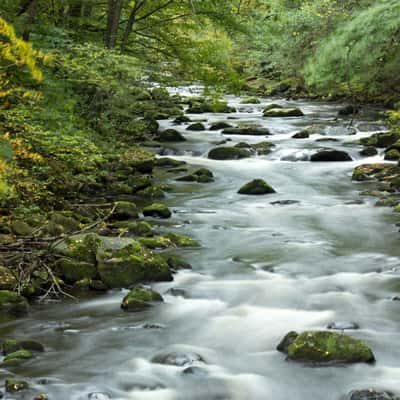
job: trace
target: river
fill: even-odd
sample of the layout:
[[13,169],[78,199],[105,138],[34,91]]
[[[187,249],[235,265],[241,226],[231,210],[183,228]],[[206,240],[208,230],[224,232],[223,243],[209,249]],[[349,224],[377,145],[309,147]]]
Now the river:
[[[345,144],[371,134],[379,128],[368,123],[378,118],[373,110],[353,122],[357,134],[347,127],[349,120],[335,120],[340,104],[278,100],[279,104],[300,107],[306,116],[297,118],[262,118],[262,108],[273,100],[265,98],[259,105],[241,105],[239,97],[228,96],[229,103],[240,111],[233,114],[203,114],[190,117],[210,122],[256,123],[269,128],[273,135],[267,138],[252,136],[230,136],[233,144],[244,141],[252,143],[270,139],[276,146],[270,155],[232,161],[207,160],[206,153],[224,138],[219,131],[189,132],[182,126],[173,126],[171,121],[161,121],[162,128],[175,127],[189,140],[172,146],[174,158],[208,168],[215,174],[215,182],[203,185],[170,181],[174,188],[166,202],[174,211],[172,221],[179,232],[190,235],[201,242],[203,247],[182,252],[194,269],[179,272],[173,281],[152,286],[163,294],[165,303],[142,313],[125,313],[119,308],[124,292],[118,291],[76,302],[66,302],[35,306],[27,319],[13,321],[1,326],[2,336],[13,336],[14,331],[45,344],[47,353],[14,371],[29,379],[34,390],[24,395],[8,395],[8,399],[31,399],[33,393],[44,392],[53,400],[113,399],[162,400],[338,400],[352,390],[372,387],[398,391],[400,374],[400,302],[390,299],[399,293],[400,283],[398,273],[400,252],[398,230],[391,209],[374,207],[375,198],[359,196],[359,192],[370,186],[350,181],[355,165],[383,160],[382,155],[364,159],[359,154],[360,146]],[[288,361],[275,348],[286,332],[325,329],[332,322],[354,322],[360,327],[346,332],[363,340],[374,350],[377,361],[374,365],[360,364],[343,367],[309,367]],[[355,161],[314,163],[305,160],[320,147],[346,150]],[[278,193],[263,196],[240,196],[236,191],[252,178],[264,178]],[[324,123],[324,135],[311,135],[309,139],[291,139],[294,133],[316,122]],[[182,353],[181,366],[165,365],[152,362],[153,357],[170,352]],[[337,141],[321,143],[316,139],[333,136]],[[1,370],[2,377],[11,373]],[[171,293],[170,288],[183,289]]]

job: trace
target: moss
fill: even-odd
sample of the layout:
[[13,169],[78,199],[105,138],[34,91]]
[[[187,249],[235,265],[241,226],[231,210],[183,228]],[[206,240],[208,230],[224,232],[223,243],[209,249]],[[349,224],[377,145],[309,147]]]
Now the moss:
[[247,195],[259,195],[270,194],[275,193],[275,190],[267,183],[264,180],[260,179],[255,179],[243,185],[240,189],[239,188],[238,194]]
[[12,290],[16,287],[17,283],[17,280],[15,276],[10,269],[7,268],[3,266],[0,266],[0,290]]
[[249,98],[245,98],[241,100],[241,104],[260,104],[260,100],[256,97],[247,97]]
[[181,247],[199,247],[200,245],[197,241],[187,236],[182,235],[174,232],[168,232],[164,234],[164,238],[165,237],[172,241],[176,246]]
[[73,237],[66,240],[59,245],[56,249],[56,251],[64,255],[68,258],[78,261],[80,261],[95,265],[96,263],[96,253],[101,243],[100,237],[94,233],[90,233],[77,237]]
[[103,282],[110,288],[128,287],[134,284],[146,282],[159,281],[168,281],[172,280],[171,272],[167,263],[161,256],[154,254],[149,250],[144,247],[138,242],[136,242],[118,250],[103,249],[98,252],[98,272]]
[[13,233],[19,236],[32,236],[34,232],[36,229],[25,222],[21,220],[15,220],[11,222],[10,227]]
[[35,341],[29,340],[22,340],[8,339],[3,342],[2,347],[3,354],[8,355],[16,352],[20,350],[26,350],[36,352],[43,352],[44,350],[44,346],[40,343]]
[[286,335],[278,345],[277,348],[277,350],[286,354],[288,353],[288,348],[296,339],[299,336],[297,332],[291,331]]
[[66,258],[61,258],[57,263],[57,269],[60,275],[64,278],[67,283],[74,283],[83,279],[94,279],[97,275],[97,269],[95,264],[93,263]]
[[169,168],[174,167],[178,167],[183,165],[187,165],[185,161],[176,160],[171,158],[165,157],[161,158],[158,158],[155,162],[156,166],[159,167],[165,167]]
[[138,238],[138,242],[144,246],[150,249],[163,249],[174,246],[174,244],[169,238],[162,236],[157,236],[159,237],[145,238]]
[[356,181],[363,181],[372,180],[381,176],[392,175],[396,171],[392,170],[394,165],[388,163],[378,163],[374,164],[364,164],[359,166],[354,169],[352,179]]
[[168,207],[163,204],[159,203],[155,203],[151,205],[144,208],[143,211],[144,216],[147,216],[165,219],[171,218],[172,214]]
[[139,216],[137,208],[135,203],[126,201],[119,201],[115,203],[115,208],[114,212],[109,219],[110,220],[124,220],[135,219],[139,218]]
[[28,303],[26,299],[22,296],[17,294],[17,293],[5,290],[0,290],[0,312],[4,312],[16,316],[20,317],[21,316],[25,316],[28,312]]
[[190,269],[192,268],[190,264],[184,260],[181,256],[175,255],[165,255],[164,257],[167,262],[169,266],[173,271],[177,271],[183,269]]
[[190,123],[191,121],[192,120],[188,117],[184,115],[183,115],[176,117],[173,121],[174,124],[177,124]]
[[278,104],[273,103],[268,105],[264,108],[263,112],[266,113],[268,111],[275,109],[283,109],[283,107],[282,106]]
[[288,346],[287,350],[288,358],[297,361],[323,363],[353,363],[364,362],[368,363],[376,361],[370,348],[363,342],[352,337],[334,332],[318,331],[309,331],[301,334]]
[[72,232],[78,231],[80,228],[80,222],[75,219],[71,217],[68,217],[60,213],[55,213],[51,215],[50,220],[54,224],[62,226],[64,231],[69,233]]
[[213,173],[209,170],[205,168],[200,168],[202,169],[197,170],[191,174],[183,176],[184,177],[177,178],[177,181],[190,182],[207,183],[212,182],[214,181],[213,177]]
[[385,156],[384,158],[385,160],[396,161],[400,160],[400,154],[399,150],[395,149],[391,149],[386,152],[385,151]]
[[5,386],[6,392],[11,393],[16,393],[21,391],[26,390],[30,387],[29,386],[27,382],[11,378],[7,378],[5,382]]
[[30,359],[34,357],[33,353],[29,350],[25,350],[21,349],[23,350],[18,350],[14,352],[9,354],[4,358],[4,362],[6,362],[14,360],[26,360]]
[[260,155],[267,155],[272,152],[272,147],[276,146],[271,142],[267,141],[263,141],[250,146]]
[[193,131],[202,131],[206,130],[206,128],[203,123],[197,122],[199,123],[194,123],[190,125],[186,128],[186,130]]
[[155,303],[159,303],[163,302],[162,296],[157,292],[149,289],[141,288],[137,288],[130,291],[124,298],[121,305],[121,308],[126,311],[136,312],[141,311],[150,307]]
[[152,200],[157,199],[161,199],[165,198],[165,194],[163,190],[160,186],[152,186],[145,189],[141,190],[136,193],[136,195],[141,197],[144,198]]
[[167,129],[167,130],[159,132],[157,135],[157,139],[161,142],[181,142],[186,141],[185,137],[179,132],[177,130],[173,129]]
[[198,100],[191,101],[188,109],[187,113],[195,114],[208,113],[229,113],[237,111],[228,105],[227,102],[215,100],[216,101],[210,101],[206,99],[196,99]]
[[371,146],[380,148],[384,148],[392,145],[396,143],[400,138],[400,133],[398,132],[381,132],[371,135],[370,137],[359,139],[359,143],[365,146]]
[[304,113],[298,108],[286,108],[288,109],[282,108],[271,108],[273,109],[264,110],[264,117],[299,117],[304,116]]
[[219,148],[212,149],[208,154],[208,158],[216,160],[234,160],[246,158],[251,157],[251,152],[246,149],[243,149],[235,147],[217,147]]
[[134,221],[136,222],[120,223],[115,225],[121,229],[126,231],[128,235],[132,235],[146,237],[150,237],[154,235],[153,229],[152,227],[148,222],[144,221]]

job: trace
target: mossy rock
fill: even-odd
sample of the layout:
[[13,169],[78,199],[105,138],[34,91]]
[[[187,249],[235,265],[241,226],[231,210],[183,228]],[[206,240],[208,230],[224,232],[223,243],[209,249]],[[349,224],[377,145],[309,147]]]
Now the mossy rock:
[[4,355],[10,355],[19,351],[20,350],[27,350],[33,352],[44,352],[44,346],[40,343],[36,341],[30,340],[22,340],[8,339],[3,342],[2,347],[2,351]]
[[181,115],[177,117],[173,120],[173,123],[179,125],[179,124],[188,123],[192,122],[192,120],[188,117],[184,115]]
[[17,283],[17,279],[13,273],[10,269],[3,266],[0,266],[0,290],[12,290],[16,287]]
[[30,350],[26,350],[22,349],[23,350],[18,350],[12,353],[9,353],[4,359],[4,363],[12,362],[19,361],[17,362],[28,360],[34,358],[34,354]]
[[159,203],[155,203],[153,204],[148,206],[143,209],[143,215],[145,216],[166,219],[171,218],[172,214],[170,210],[166,205]]
[[391,149],[387,151],[386,150],[384,159],[390,161],[396,161],[400,160],[400,151],[396,149]]
[[127,183],[130,189],[129,190],[128,194],[135,194],[140,191],[152,186],[152,181],[150,177],[142,175],[138,175],[140,176],[133,176],[128,178]]
[[309,133],[305,131],[302,131],[297,133],[292,136],[293,139],[306,139],[310,137],[310,134]]
[[287,354],[289,360],[313,363],[371,363],[375,361],[374,355],[369,347],[362,341],[340,333],[324,331],[308,331],[300,334],[287,346],[282,346],[283,351]]
[[370,157],[374,156],[378,154],[378,152],[376,148],[371,146],[369,146],[362,149],[359,154],[362,156],[366,157]]
[[206,129],[206,128],[203,123],[198,122],[190,125],[186,128],[186,130],[193,131],[205,131]]
[[62,258],[57,261],[56,267],[59,275],[68,283],[74,283],[81,280],[86,279],[94,279],[97,275],[97,269],[95,264],[83,261],[78,261],[73,259],[67,258]]
[[240,103],[243,104],[260,104],[260,100],[256,97],[248,97],[243,99],[242,99]]
[[117,227],[127,232],[127,234],[137,236],[147,237],[151,237],[155,234],[154,233],[152,226],[148,222],[144,221],[137,221],[133,222],[129,221],[128,223],[122,223],[116,224]]
[[173,167],[173,168],[182,166],[188,164],[184,161],[176,160],[171,158],[165,157],[161,158],[156,159],[155,164],[158,167],[165,167],[169,168]]
[[385,197],[380,199],[375,203],[376,208],[377,207],[395,207],[400,204],[400,199],[398,198]]
[[261,179],[255,179],[251,181],[242,186],[238,192],[239,194],[246,195],[262,195],[275,193],[275,191],[268,183]]
[[284,337],[278,345],[277,348],[277,350],[286,354],[288,353],[288,349],[289,347],[297,338],[299,336],[297,332],[293,331],[291,331]]
[[50,222],[54,223],[54,224],[62,226],[64,231],[68,233],[75,232],[79,230],[80,229],[80,225],[79,221],[74,218],[66,216],[60,213],[53,213],[50,218]]
[[304,116],[304,113],[298,108],[273,108],[268,110],[264,111],[264,117],[299,117]]
[[388,163],[375,163],[373,164],[364,164],[356,167],[353,171],[352,179],[356,181],[366,181],[375,179],[382,175],[392,175],[392,171],[393,165]]
[[97,268],[102,281],[110,288],[116,288],[129,287],[135,284],[146,282],[171,281],[172,277],[169,267],[165,260],[160,256],[153,253],[144,247],[138,242],[136,242],[117,250],[105,249],[98,250],[98,264]]
[[23,391],[29,389],[29,384],[25,381],[15,379],[11,378],[7,378],[5,382],[5,389],[7,393],[15,393]]
[[251,126],[242,126],[244,127],[231,128],[227,128],[222,131],[222,134],[227,135],[233,135],[252,136],[267,136],[271,134],[269,129],[267,128],[262,128]]
[[138,191],[135,195],[145,199],[152,200],[161,199],[165,198],[165,194],[163,189],[159,186],[152,186],[145,189]]
[[170,240],[178,247],[198,247],[200,246],[199,242],[187,236],[179,234],[175,232],[166,232],[168,233],[164,233],[164,237],[168,238]]
[[36,229],[25,222],[21,220],[15,220],[11,222],[10,227],[13,233],[18,236],[32,236]]
[[213,149],[208,153],[208,157],[209,159],[220,160],[236,160],[251,157],[251,152],[246,149],[243,149],[235,147],[218,147]]
[[178,181],[189,182],[207,183],[212,182],[214,181],[212,172],[209,170],[205,168],[200,168],[202,169],[197,170],[191,174],[175,179]]
[[10,314],[17,317],[21,317],[27,315],[29,306],[26,298],[14,292],[6,290],[0,290],[0,313],[5,313]]
[[367,146],[371,146],[381,148],[385,148],[390,146],[394,144],[399,140],[400,140],[400,132],[380,132],[375,134],[374,134],[369,137],[360,139],[359,141],[361,145]]
[[228,102],[220,101],[209,101],[204,99],[199,101],[191,101],[187,113],[195,114],[208,113],[231,113],[237,111],[226,103]]
[[221,130],[229,128],[234,128],[229,123],[221,121],[222,122],[216,122],[211,125],[209,129],[213,131],[217,130]]
[[62,242],[55,248],[55,252],[63,255],[67,258],[88,263],[94,265],[96,264],[96,254],[101,244],[101,240],[99,236],[93,233],[76,236],[69,238]]
[[114,212],[113,213],[109,218],[109,220],[114,221],[123,221],[133,219],[137,219],[139,218],[139,214],[135,203],[126,201],[119,201],[114,204],[115,208]]
[[271,110],[276,109],[283,109],[283,105],[282,107],[281,105],[274,103],[268,105],[264,108],[263,113],[265,113]]
[[184,269],[192,269],[192,266],[180,256],[176,255],[163,255],[163,256],[171,269],[171,270],[176,271]]
[[181,142],[186,141],[186,139],[181,133],[174,129],[168,129],[163,131],[162,131],[157,134],[158,135],[157,139],[161,142]]
[[121,308],[126,311],[133,312],[138,312],[147,309],[157,303],[162,303],[163,299],[161,295],[157,292],[149,289],[141,288],[135,288],[128,293],[124,298],[121,304]]
[[262,141],[264,142],[261,142],[251,145],[252,149],[256,151],[258,155],[267,155],[271,153],[272,152],[272,148],[276,145],[271,142],[267,141]]
[[168,238],[163,236],[159,236],[155,237],[145,237],[139,238],[137,239],[140,244],[150,249],[165,249],[170,247],[174,247],[174,243]]

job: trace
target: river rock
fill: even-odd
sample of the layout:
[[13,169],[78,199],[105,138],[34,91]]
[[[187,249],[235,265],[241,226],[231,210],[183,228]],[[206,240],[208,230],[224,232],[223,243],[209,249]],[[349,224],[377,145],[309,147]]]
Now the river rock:
[[340,331],[347,330],[357,330],[360,328],[358,324],[353,322],[333,322],[329,324],[328,323],[327,329],[334,330],[342,330]]
[[374,163],[372,164],[364,164],[356,167],[353,172],[352,179],[356,181],[365,181],[375,179],[385,178],[387,176],[392,176],[396,174],[396,168],[392,164],[386,163]]
[[193,363],[200,362],[205,363],[205,361],[199,354],[190,352],[189,353],[179,352],[172,352],[168,353],[163,353],[152,358],[151,362],[159,364],[177,366],[181,367],[193,364]]
[[383,148],[388,147],[394,144],[399,140],[400,140],[400,132],[397,132],[393,131],[391,132],[379,132],[374,134],[369,137],[360,139],[359,141],[361,145],[368,146],[372,146],[380,148]]
[[242,99],[240,103],[243,104],[260,104],[260,100],[256,97],[248,97],[243,99]]
[[132,219],[137,219],[139,218],[139,214],[135,203],[126,201],[119,201],[115,203],[115,209],[113,213],[109,218],[110,221],[122,221]]
[[12,353],[14,353],[20,350],[26,350],[36,352],[44,352],[44,346],[40,343],[36,341],[30,340],[22,340],[8,339],[3,342],[2,347],[2,351],[4,355],[8,355]]
[[400,400],[400,397],[399,397],[392,393],[387,391],[377,391],[373,389],[367,389],[363,390],[355,390],[351,392],[346,396],[344,400]]
[[35,395],[32,400],[49,400],[49,399],[48,395],[44,394],[45,393],[42,393]]
[[189,182],[207,183],[215,181],[214,180],[213,173],[209,170],[205,168],[200,168],[202,169],[197,170],[191,174],[175,179],[178,181]]
[[346,152],[337,150],[323,150],[311,155],[310,161],[315,162],[333,162],[352,161],[352,158]]
[[338,111],[338,115],[341,116],[346,116],[355,115],[359,113],[359,109],[357,106],[349,105],[342,108]]
[[277,205],[284,206],[298,204],[300,203],[300,201],[294,200],[280,200],[269,203],[272,205]]
[[275,193],[275,191],[268,183],[261,179],[255,179],[251,181],[242,186],[238,192],[238,194],[247,195],[263,195],[268,194]]
[[157,218],[166,219],[171,218],[172,214],[168,207],[163,204],[159,203],[155,203],[153,204],[148,206],[143,209],[143,215]]
[[198,122],[190,125],[186,128],[186,130],[193,131],[202,131],[206,130],[206,128],[203,123]]
[[17,294],[17,293],[6,290],[0,290],[0,313],[6,313],[18,317],[22,317],[28,314],[28,303],[25,297]]
[[374,156],[378,154],[378,152],[376,148],[371,146],[369,146],[364,148],[360,151],[360,155],[366,157],[370,157]]
[[396,149],[393,149],[389,148],[389,149],[385,151],[385,154],[384,159],[390,161],[398,161],[400,158],[400,151]]
[[20,392],[29,388],[29,384],[25,381],[15,379],[11,378],[7,378],[5,382],[5,388],[6,392],[11,393],[15,393]]
[[17,284],[17,280],[14,274],[9,268],[2,266],[0,266],[0,290],[11,290],[15,288]]
[[248,126],[244,126],[246,127],[229,128],[225,128],[222,132],[222,134],[227,135],[235,135],[254,136],[266,136],[271,134],[268,128],[260,128]]
[[310,134],[309,133],[305,131],[302,131],[297,133],[292,136],[293,139],[306,139],[310,137]]
[[352,338],[352,337],[334,332],[320,331],[307,331],[295,336],[295,332],[292,332],[284,338],[283,343],[279,344],[280,351],[286,353],[289,360],[311,363],[371,363],[375,361],[374,355],[369,347],[365,343],[360,340]]
[[177,130],[173,129],[167,129],[167,130],[159,132],[157,135],[157,139],[161,142],[181,142],[186,141],[185,137],[179,132]]
[[192,122],[190,118],[184,115],[183,115],[176,117],[173,121],[173,123],[177,125],[185,123],[189,123]]
[[97,256],[98,262],[97,269],[103,283],[109,288],[126,288],[138,283],[147,282],[170,281],[173,279],[170,269],[164,258],[148,249],[137,242],[116,250],[110,249],[99,249]]
[[263,141],[255,144],[252,144],[251,147],[254,151],[255,150],[258,155],[267,155],[271,153],[272,152],[272,148],[276,145],[271,142],[267,141]]
[[141,311],[146,309],[150,307],[156,303],[164,302],[162,296],[157,292],[150,289],[142,288],[135,288],[128,293],[124,298],[121,304],[121,308],[126,311],[135,312]]
[[231,126],[229,123],[221,121],[222,122],[216,122],[211,125],[209,129],[213,131],[216,130],[221,130],[223,129],[232,128],[232,124]]
[[166,157],[162,157],[155,160],[155,165],[158,167],[165,167],[169,168],[174,167],[179,167],[187,164],[185,161],[177,160],[170,158]]
[[251,152],[246,149],[244,149],[233,147],[218,147],[213,149],[208,153],[208,157],[209,159],[220,160],[236,160],[251,157]]
[[14,352],[9,354],[4,358],[3,363],[5,365],[12,366],[21,364],[21,363],[30,359],[34,358],[34,353],[28,350],[18,350]]
[[298,108],[271,108],[273,109],[264,110],[264,117],[299,117],[304,116],[304,113]]
[[192,267],[190,263],[189,263],[180,256],[176,255],[165,255],[165,259],[170,268],[174,271],[177,271],[183,269],[192,269]]
[[275,109],[283,109],[283,106],[280,105],[275,103],[273,103],[268,105],[264,108],[263,113],[264,111],[264,113],[270,110]]
[[236,111],[234,108],[229,106],[226,102],[222,101],[209,101],[205,99],[197,99],[199,100],[190,101],[189,106],[187,113],[191,114],[212,113],[231,113]]

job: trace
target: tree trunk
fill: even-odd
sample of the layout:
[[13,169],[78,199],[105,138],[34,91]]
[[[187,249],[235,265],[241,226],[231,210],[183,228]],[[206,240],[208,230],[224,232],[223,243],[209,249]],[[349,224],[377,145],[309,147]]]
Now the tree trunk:
[[129,37],[133,29],[134,23],[135,23],[136,13],[136,9],[134,8],[131,13],[128,20],[127,25],[124,32],[122,41],[121,46],[121,51],[124,51],[127,45]]
[[105,44],[109,49],[113,49],[116,45],[118,36],[118,31],[121,14],[122,10],[123,0],[108,0],[107,28],[106,31]]
[[29,2],[25,11],[26,11],[28,15],[27,17],[27,21],[22,34],[22,38],[26,41],[29,41],[32,28],[33,23],[34,24],[37,14],[37,0],[33,0]]

